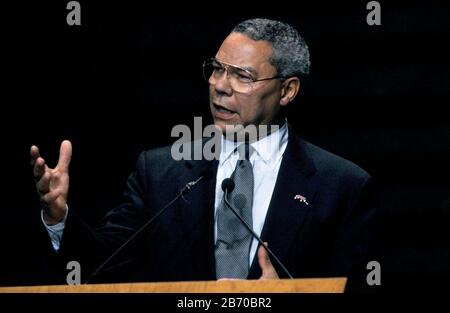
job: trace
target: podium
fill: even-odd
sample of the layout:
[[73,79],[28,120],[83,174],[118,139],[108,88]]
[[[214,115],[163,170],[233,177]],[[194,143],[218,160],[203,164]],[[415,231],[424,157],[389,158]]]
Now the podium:
[[59,285],[12,287],[0,287],[0,293],[344,293],[347,278],[309,278],[307,279],[289,279],[267,280],[233,280],[211,281],[171,282],[145,283],[129,283],[107,284],[73,285]]

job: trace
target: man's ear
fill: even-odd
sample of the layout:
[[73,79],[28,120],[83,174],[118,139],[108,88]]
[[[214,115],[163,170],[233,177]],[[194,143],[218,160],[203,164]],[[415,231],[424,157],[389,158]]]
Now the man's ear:
[[296,96],[300,88],[300,81],[298,77],[291,77],[287,79],[282,83],[280,106],[284,106],[291,102]]

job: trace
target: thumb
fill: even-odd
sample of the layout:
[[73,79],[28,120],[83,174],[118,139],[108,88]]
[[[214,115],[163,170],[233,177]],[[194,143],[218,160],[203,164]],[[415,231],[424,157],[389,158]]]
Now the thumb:
[[68,172],[71,159],[72,155],[72,145],[70,141],[68,140],[64,140],[61,144],[58,163],[56,167],[60,168],[65,171]]
[[[269,256],[267,251],[266,250],[263,246],[260,246],[258,250],[258,262],[260,267],[262,271],[262,275],[259,279],[278,279],[279,277],[275,269],[272,264]],[[268,244],[269,243],[265,242],[264,243],[264,244],[267,248]]]

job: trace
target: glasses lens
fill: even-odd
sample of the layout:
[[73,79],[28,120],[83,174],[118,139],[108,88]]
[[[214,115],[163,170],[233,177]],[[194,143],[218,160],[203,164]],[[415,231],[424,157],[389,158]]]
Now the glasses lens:
[[218,66],[217,64],[214,64],[215,62],[211,60],[208,60],[204,62],[203,67],[203,76],[206,81],[211,83],[210,79],[211,79],[213,74],[214,72],[217,76],[217,73],[215,73]]
[[235,66],[226,64],[226,67],[217,61],[213,59],[204,62],[203,67],[203,75],[205,80],[211,84],[216,84],[217,80],[219,80],[224,73],[227,73],[227,78],[229,82],[231,88],[237,92],[244,93],[250,92],[252,89],[252,85],[253,79],[251,74],[245,70]]

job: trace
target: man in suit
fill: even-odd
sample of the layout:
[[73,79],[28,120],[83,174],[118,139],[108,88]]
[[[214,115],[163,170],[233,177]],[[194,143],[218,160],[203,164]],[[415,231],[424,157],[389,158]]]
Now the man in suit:
[[[276,278],[289,276],[268,254],[233,215],[228,215],[230,209],[224,204],[221,183],[225,178],[232,177],[236,184],[237,192],[230,191],[230,199],[253,229],[268,245],[293,277],[316,277],[345,276],[363,278],[368,258],[368,248],[374,212],[370,175],[356,165],[299,138],[288,125],[282,109],[296,98],[301,80],[309,71],[309,54],[307,45],[295,29],[281,22],[264,19],[251,19],[238,24],[224,41],[215,56],[204,63],[205,78],[209,81],[210,107],[216,128],[221,132],[219,156],[217,160],[174,160],[170,146],[147,151],[140,154],[135,172],[130,175],[122,203],[107,214],[100,227],[94,230],[85,224],[67,204],[69,185],[68,171],[72,152],[71,142],[65,140],[61,145],[59,162],[55,168],[48,168],[36,145],[31,147],[31,156],[36,183],[43,205],[42,218],[57,254],[67,260],[78,260],[88,274],[179,193],[188,182],[198,181],[188,192],[178,199],[144,232],[138,236],[104,268],[131,262],[134,273],[128,272],[125,280],[166,281],[195,280],[210,280],[224,278]],[[271,131],[265,135],[258,131],[254,138],[243,138],[235,125],[267,125]],[[240,152],[239,147],[245,147],[245,157]],[[205,141],[194,143],[204,145]]]

